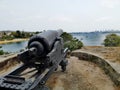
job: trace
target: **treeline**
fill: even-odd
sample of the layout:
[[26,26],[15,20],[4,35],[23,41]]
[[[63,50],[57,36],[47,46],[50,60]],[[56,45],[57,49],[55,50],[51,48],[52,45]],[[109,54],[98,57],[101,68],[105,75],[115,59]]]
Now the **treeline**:
[[28,38],[32,36],[33,34],[33,33],[21,31],[17,31],[15,32],[11,32],[11,35],[15,38]]
[[28,38],[35,34],[36,33],[31,32],[33,33],[29,32],[27,32],[16,30],[18,31],[7,32],[3,32],[1,35],[0,40],[10,40],[18,38]]

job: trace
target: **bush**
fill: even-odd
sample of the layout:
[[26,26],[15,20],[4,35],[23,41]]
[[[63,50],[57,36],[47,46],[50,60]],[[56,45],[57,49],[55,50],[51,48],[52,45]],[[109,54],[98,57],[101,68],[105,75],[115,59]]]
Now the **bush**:
[[70,49],[68,50],[74,51],[72,50],[81,49],[79,48],[83,47],[83,43],[81,41],[74,39],[73,40],[66,42],[65,41],[64,47],[68,47]]
[[[3,55],[4,54],[3,50],[0,50],[0,55]],[[0,46],[1,49],[3,47],[1,46]]]
[[73,36],[67,33],[65,31],[62,35],[62,37],[64,41],[64,46],[66,49],[66,47],[70,49],[68,50],[74,51],[72,50],[81,49],[79,48],[83,47],[83,43],[77,39],[72,37]]
[[[8,52],[4,52],[3,50],[0,50],[0,55],[6,54],[10,54]],[[1,49],[3,47],[1,46],[0,46]]]
[[64,42],[71,41],[73,39],[72,35],[71,35],[66,32],[65,32],[60,36],[63,38]]
[[0,55],[3,55],[4,53],[4,51],[2,50],[0,50]]
[[119,36],[115,34],[110,34],[106,36],[106,40],[105,38],[103,45],[104,43],[104,46],[120,46],[120,36]]

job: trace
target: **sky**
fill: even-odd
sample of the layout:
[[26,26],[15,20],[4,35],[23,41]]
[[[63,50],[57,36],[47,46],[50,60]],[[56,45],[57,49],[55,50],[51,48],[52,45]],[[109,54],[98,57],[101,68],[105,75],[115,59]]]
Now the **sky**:
[[36,31],[49,30],[53,30],[62,29],[67,32],[88,32],[98,30],[112,30],[112,29],[116,30],[120,30],[120,0],[0,0],[0,31],[3,30],[13,30]]

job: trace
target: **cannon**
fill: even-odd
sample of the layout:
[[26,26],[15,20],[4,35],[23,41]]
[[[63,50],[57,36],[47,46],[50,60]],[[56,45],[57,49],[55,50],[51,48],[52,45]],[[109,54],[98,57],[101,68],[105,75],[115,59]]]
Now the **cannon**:
[[[58,66],[60,65],[63,72],[66,70],[66,65],[67,67],[68,62],[66,59],[66,57],[68,49],[66,47],[65,50],[63,44],[63,40],[61,36],[61,34],[64,32],[61,30],[48,30],[46,31],[42,31],[44,32],[35,35],[30,38],[27,45],[28,49],[27,49],[23,52],[22,52],[17,55],[19,61],[20,60],[22,63],[22,65],[3,77],[0,78],[0,89],[11,90],[44,90],[48,90],[48,89],[45,85],[46,82],[49,78],[52,73],[56,70],[57,70]],[[27,79],[27,81],[25,77],[22,77],[22,75],[26,69],[31,69],[30,74],[32,71],[36,71],[37,72],[33,75],[34,79],[35,80],[31,80],[31,78]]]

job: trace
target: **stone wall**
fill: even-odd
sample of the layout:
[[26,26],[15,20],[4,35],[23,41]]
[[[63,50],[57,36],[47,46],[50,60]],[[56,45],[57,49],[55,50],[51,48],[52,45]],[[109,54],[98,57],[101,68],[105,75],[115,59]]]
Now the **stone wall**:
[[78,52],[72,52],[71,55],[74,56],[78,57],[81,61],[82,60],[90,61],[96,64],[105,71],[106,74],[110,76],[111,79],[117,86],[120,85],[120,75],[108,62],[102,58],[96,55],[84,52],[80,51]]

